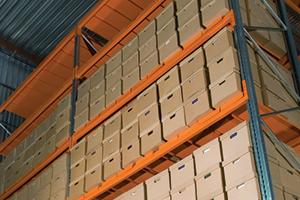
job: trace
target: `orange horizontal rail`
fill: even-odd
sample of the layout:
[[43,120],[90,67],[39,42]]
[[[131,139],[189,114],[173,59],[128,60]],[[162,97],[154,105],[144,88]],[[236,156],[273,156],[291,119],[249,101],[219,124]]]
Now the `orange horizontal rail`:
[[164,74],[177,64],[183,59],[203,44],[210,38],[223,28],[228,25],[234,25],[234,19],[233,12],[231,11],[226,15],[218,19],[208,27],[192,38],[188,41],[183,49],[180,49],[173,54],[162,64],[158,66],[145,78],[139,82],[127,92],[121,96],[113,103],[103,111],[96,117],[81,128],[73,135],[73,140],[71,140],[75,142],[84,136],[95,127],[121,108],[134,98],[141,92],[148,87]]
[[19,179],[16,183],[11,186],[2,194],[1,195],[0,200],[3,200],[7,198],[20,188],[25,184],[31,179],[34,177],[49,164],[53,161],[58,157],[70,147],[71,143],[70,139],[66,139],[61,145],[61,146],[57,148],[54,152],[49,155],[47,159],[43,161],[35,167],[27,174]]
[[[247,93],[240,92],[222,107],[216,110],[212,111],[204,117],[200,119],[195,123],[181,132],[178,136],[172,139],[167,142],[160,145],[157,151],[151,152],[146,155],[138,160],[132,165],[124,169],[115,175],[111,177],[100,185],[92,189],[88,192],[80,197],[79,200],[90,200],[94,199],[102,193],[110,189],[115,186],[119,183],[133,175],[155,161],[162,157],[182,144],[198,134],[215,123],[222,119],[229,114],[246,104],[248,98]],[[245,81],[243,83],[243,88],[245,92],[246,86]]]
[[[72,81],[70,81],[64,85],[60,91],[58,91],[57,95],[52,98],[39,110],[35,113],[29,118],[7,139],[0,145],[0,154],[4,154],[17,145],[17,141],[20,140],[26,136],[26,133],[24,133],[29,126],[34,123],[43,112],[52,105],[67,91],[71,88]],[[130,26],[125,30],[123,32],[120,36],[115,39],[106,47],[100,52],[90,59],[88,63],[79,69],[87,69],[81,72],[79,77],[92,68],[92,66],[98,62],[98,58],[109,53],[109,52],[115,45],[119,43],[131,32],[144,20],[152,13],[161,5],[167,0],[160,0],[148,8],[145,13],[133,21],[131,26]],[[4,110],[18,95],[22,93],[22,89],[29,85],[31,80],[37,76],[40,71],[44,70],[46,64],[50,62],[57,53],[72,39],[76,32],[72,31],[58,46],[46,59],[28,79],[16,91],[0,108],[0,112]],[[89,15],[80,23],[81,25],[93,16],[97,11],[103,7],[108,0],[101,2],[98,7],[91,11],[91,16]]]

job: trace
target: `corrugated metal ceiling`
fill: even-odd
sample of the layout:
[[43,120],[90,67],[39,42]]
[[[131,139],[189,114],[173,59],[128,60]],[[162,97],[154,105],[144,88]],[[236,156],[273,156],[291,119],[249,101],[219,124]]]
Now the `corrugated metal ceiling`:
[[55,46],[72,28],[76,23],[93,5],[100,0],[24,0],[0,0],[0,37],[1,37],[19,47],[41,58],[45,57]]

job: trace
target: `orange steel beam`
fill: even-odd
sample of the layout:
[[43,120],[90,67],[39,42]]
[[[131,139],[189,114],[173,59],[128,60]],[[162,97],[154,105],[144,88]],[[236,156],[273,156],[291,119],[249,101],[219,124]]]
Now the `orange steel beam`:
[[[67,43],[73,39],[75,35],[75,31],[78,31],[78,28],[83,26],[91,17],[109,1],[107,0],[102,2],[85,18],[80,23],[52,52],[40,65],[24,83],[10,96],[6,102],[0,106],[0,112],[1,112],[14,101],[15,98],[22,93],[22,90],[28,86],[34,78],[38,76],[41,71],[45,69],[46,66],[54,57]],[[72,80],[62,86],[61,90],[52,98],[39,110],[35,113],[22,124],[10,137],[0,144],[0,154],[4,154],[6,153],[20,142],[27,134],[25,133],[27,128],[48,108],[52,105],[67,91],[71,89]],[[136,19],[122,34],[110,43],[108,47],[104,49],[93,57],[86,65],[80,68],[88,69],[83,72],[86,72],[93,67],[93,65],[97,63],[98,59],[95,59],[105,55],[117,44],[119,43],[143,21],[147,17],[156,10],[159,6],[163,4],[166,0],[159,0],[152,6],[141,16]],[[83,74],[82,72],[77,74]]]
[[57,148],[54,152],[49,155],[47,159],[43,161],[38,165],[35,167],[27,174],[21,178],[14,184],[8,188],[5,192],[1,194],[0,200],[3,200],[7,198],[20,188],[25,184],[31,179],[34,177],[49,164],[57,158],[65,151],[69,148],[71,143],[70,139],[66,139],[61,145],[61,146]]
[[[93,66],[96,63],[102,58],[112,49],[116,46],[127,36],[139,25],[149,16],[165,2],[167,0],[157,0],[155,4],[154,4],[141,16],[137,19],[125,30],[114,40],[109,43],[103,50],[94,56],[88,61],[86,65],[78,69],[77,74],[77,78],[81,77],[89,71]],[[83,23],[79,23],[79,27],[82,27],[84,22],[85,24],[88,20],[88,18],[83,20]],[[94,10],[93,13],[95,13],[99,10]],[[104,2],[103,6],[106,4]],[[105,1],[105,2],[109,2],[107,1],[109,0]]]
[[[160,145],[157,151],[154,151],[147,154],[139,159],[132,165],[124,169],[118,173],[111,177],[100,185],[95,187],[85,194],[80,197],[79,200],[90,200],[94,199],[101,194],[106,191],[110,189],[119,183],[141,170],[147,166],[165,155],[201,132],[212,125],[225,117],[242,106],[245,105],[248,99],[247,93],[241,92],[232,98],[225,105],[218,109],[210,112],[209,114],[204,117],[200,119],[195,123],[181,132],[178,136],[172,139],[167,142]],[[243,88],[245,92],[246,86],[245,81],[243,83]]]
[[158,66],[146,77],[138,83],[127,92],[121,96],[113,103],[102,112],[96,117],[81,128],[73,135],[72,141],[76,142],[76,141],[84,136],[95,127],[121,108],[145,89],[153,83],[160,77],[168,71],[183,59],[195,50],[224,27],[228,25],[234,25],[234,20],[233,11],[229,11],[225,16],[218,19],[208,27],[192,38],[187,42],[184,48],[175,52],[162,64]]

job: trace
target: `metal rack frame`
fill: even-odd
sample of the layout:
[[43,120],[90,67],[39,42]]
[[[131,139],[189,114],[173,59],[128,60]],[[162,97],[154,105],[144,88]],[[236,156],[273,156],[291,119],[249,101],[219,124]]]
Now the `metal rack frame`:
[[[254,40],[247,31],[247,27],[243,23],[239,4],[239,0],[231,0],[231,4],[234,11],[236,21],[235,32],[235,37],[240,63],[242,77],[246,82],[249,98],[247,105],[249,116],[250,127],[254,150],[255,159],[258,172],[258,176],[260,184],[260,189],[263,200],[271,200],[275,199],[272,187],[272,183],[264,139],[262,130],[263,130],[262,126],[268,126],[262,119],[263,116],[278,114],[282,112],[291,111],[295,109],[299,109],[299,107],[294,108],[282,111],[274,112],[260,115],[257,99],[254,86],[254,81],[252,76],[248,51],[247,46],[247,38],[253,43],[258,50],[258,52],[263,58],[267,59],[265,55]],[[249,27],[251,28],[270,31],[283,31],[285,34],[286,45],[288,52],[288,56],[291,62],[294,72],[295,82],[298,93],[289,88],[286,81],[281,78],[280,73],[275,73],[280,76],[281,82],[289,91],[296,98],[298,105],[300,101],[299,94],[299,89],[297,86],[300,86],[299,77],[300,79],[299,63],[296,56],[296,50],[287,18],[286,9],[283,0],[278,0],[278,4],[281,16],[278,17],[266,0],[261,0],[266,7],[268,11],[280,26],[283,26],[278,30],[277,28],[261,27]],[[270,61],[271,60],[266,60],[270,66],[274,71],[274,67]]]

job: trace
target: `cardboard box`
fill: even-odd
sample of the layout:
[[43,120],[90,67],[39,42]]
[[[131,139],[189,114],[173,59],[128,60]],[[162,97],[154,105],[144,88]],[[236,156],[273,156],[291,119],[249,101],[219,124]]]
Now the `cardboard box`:
[[66,196],[67,196],[66,191],[64,188],[63,190],[61,190],[54,194],[50,197],[50,200],[65,200]]
[[223,180],[221,168],[217,165],[218,166],[213,167],[205,172],[197,176],[195,180],[196,180],[197,196],[198,199],[211,199],[216,196],[220,194],[224,193]]
[[104,140],[110,137],[116,133],[119,133],[121,130],[122,125],[121,122],[121,112],[118,112],[112,116],[105,121],[104,124],[104,136],[103,138]]
[[58,115],[57,120],[55,126],[56,132],[58,132],[63,128],[70,123],[70,109],[67,109],[63,111]]
[[34,195],[36,195],[40,189],[40,181],[39,177],[37,177],[33,178],[29,183],[28,186],[28,190],[29,194]]
[[123,92],[127,92],[128,91],[139,82],[140,78],[140,71],[138,66],[136,69],[135,69],[127,75],[122,78],[122,80]]
[[256,178],[254,178],[245,182],[241,183],[227,192],[229,200],[230,199],[236,200],[241,199],[251,200],[254,199],[259,199],[261,198],[259,185]]
[[[200,10],[199,9],[198,1],[196,0],[190,0],[179,12],[177,8],[177,14],[176,12],[178,24],[179,28],[180,28],[185,25],[188,21],[198,14]],[[199,17],[199,22],[200,20],[200,15]],[[178,5],[177,3],[176,5]]]
[[194,123],[209,112],[211,109],[208,91],[203,91],[205,92],[199,92],[190,97],[184,104],[184,108],[186,121],[187,125],[190,125]]
[[[70,124],[67,125],[63,128],[54,136],[55,138],[55,146],[58,147],[70,136]],[[48,145],[51,145],[49,142]]]
[[129,124],[124,128],[121,131],[121,147],[124,148],[130,143],[134,141],[139,139],[139,129],[138,122],[136,119],[135,121],[130,124]]
[[96,167],[97,165],[102,164],[103,157],[102,154],[103,153],[102,146],[98,146],[98,147],[94,149],[89,153],[87,154],[86,159],[86,171],[89,171]]
[[156,22],[157,21],[153,20],[138,34],[139,44],[140,47],[144,45],[154,34],[155,36],[156,30]]
[[76,116],[78,116],[84,111],[88,108],[89,104],[89,93],[86,93],[86,94],[76,101]]
[[163,63],[168,57],[174,53],[180,48],[178,44],[178,36],[176,31],[174,32],[173,30],[173,35],[169,37],[168,36],[168,40],[164,42],[164,43],[160,45],[158,49],[159,49],[159,57],[160,63]]
[[95,102],[99,100],[98,99],[104,95],[105,95],[105,80],[104,80],[100,82],[96,85],[90,90],[90,99],[89,104],[91,105],[95,103]]
[[183,82],[189,78],[192,74],[196,73],[196,72],[204,67],[205,63],[204,53],[202,47],[199,47],[199,48],[187,57],[182,61],[181,61],[179,65],[180,69],[181,81]]
[[106,88],[107,92],[109,90],[121,80],[122,76],[122,67],[121,65],[119,66],[113,71],[109,74],[106,75]]
[[[33,157],[34,154],[36,150],[34,145],[32,143],[32,145],[26,148],[24,154],[24,159],[26,160],[32,157]],[[4,166],[9,166],[14,162],[15,158],[14,157],[12,161],[11,157],[10,159],[5,159],[4,162]]]
[[194,162],[193,157],[194,156],[190,155],[189,156],[178,162],[179,163],[174,164],[169,168],[171,181],[171,188],[172,190],[177,189],[192,181],[193,181],[195,175],[194,166]]
[[122,167],[125,168],[136,161],[137,159],[141,157],[140,150],[140,142],[138,138],[137,140],[133,141],[122,148]]
[[199,148],[193,152],[195,163],[196,174],[199,175],[210,169],[211,169],[215,166],[216,166],[222,162],[222,159],[221,150],[219,138],[215,138],[215,139],[204,145]]
[[34,142],[34,145],[33,143],[35,151],[37,151],[45,146],[46,139],[46,135],[44,134],[45,135],[41,135],[37,138],[36,139]]
[[86,152],[86,140],[84,137],[82,140],[78,142],[75,146],[70,149],[70,158],[71,166],[73,166],[77,163],[83,159],[84,159]]
[[232,32],[227,28],[224,28],[214,36],[204,44],[204,48],[206,56],[206,60],[208,65],[213,59],[219,55],[221,55],[224,51],[230,47],[234,47],[234,40]]
[[40,184],[41,188],[42,188],[46,186],[51,183],[53,172],[53,170],[52,166],[50,166],[48,167],[42,171],[42,172],[40,176]]
[[69,195],[69,199],[72,200],[78,199],[80,196],[84,194],[84,178],[78,180],[77,181],[71,182],[69,188],[70,190]]
[[[279,173],[277,173],[278,174],[280,175],[280,180],[285,191],[287,191],[292,194],[296,194],[296,195],[300,196],[299,187],[300,183],[300,179],[299,172],[297,172],[294,170],[290,169],[286,169],[282,167],[279,166]],[[275,174],[276,174],[276,173],[272,173],[272,175]],[[279,182],[278,180],[277,182]]]
[[130,102],[122,108],[122,122],[123,128],[125,128],[131,125],[133,121],[137,120],[137,117],[140,112],[138,104],[138,101],[136,97],[135,99]]
[[162,118],[163,130],[163,138],[167,140],[172,139],[170,138],[176,137],[179,132],[186,128],[185,115],[183,107],[183,105],[176,110],[171,113],[163,119]]
[[162,46],[174,33],[175,31],[176,33],[176,18],[174,17],[170,18],[169,20],[163,28],[157,32],[157,40],[158,46]]
[[51,196],[52,196],[58,193],[59,191],[64,190],[66,191],[68,182],[67,179],[67,173],[62,173],[52,178],[51,183]]
[[71,106],[71,94],[69,94],[65,96],[57,105],[54,112],[55,113],[58,115],[65,110],[68,110]]
[[158,67],[159,63],[158,51],[157,50],[153,52],[150,56],[140,63],[141,79],[143,79],[150,73],[154,70],[154,68]]
[[176,65],[174,68],[173,68],[158,80],[157,82],[159,93],[159,97],[160,99],[168,95],[172,90],[180,85],[180,82],[178,68]]
[[204,26],[207,27],[214,22],[214,21],[228,13],[230,9],[228,0],[213,0],[209,1],[205,1],[208,3],[204,5],[202,3],[201,7],[202,21]]
[[160,122],[157,122],[155,125],[148,130],[146,130],[140,134],[141,140],[141,154],[144,155],[153,150],[157,148],[162,142],[162,131]]
[[156,18],[156,25],[157,31],[159,31],[174,17],[175,13],[174,3],[172,1],[168,6],[164,8],[164,9]]
[[52,137],[57,134],[55,127],[55,124],[50,127],[48,129],[45,133],[46,137],[45,135],[46,138],[46,142],[48,140]]
[[[225,166],[225,163],[223,164],[224,168],[225,182],[226,186],[226,190],[229,190],[243,182],[252,178],[256,177],[257,174],[256,169],[254,157],[252,153],[253,152],[249,152],[245,154],[228,163]],[[243,173],[240,173],[242,169]]]
[[99,67],[98,68],[90,78],[90,88],[91,90],[98,86],[100,84],[104,81],[105,81],[105,70],[106,66],[104,65],[103,65]]
[[72,166],[71,165],[70,176],[71,177],[70,180],[71,182],[76,181],[76,180],[84,178],[84,174],[86,170],[86,160],[84,159],[82,160],[76,164]]
[[38,200],[39,199],[48,199],[50,198],[51,190],[51,184],[46,185],[45,187],[41,187],[40,191],[38,192],[36,196]]
[[117,53],[106,62],[106,75],[110,74],[113,71],[122,64],[122,53],[123,52],[119,51]]
[[192,1],[194,0],[175,0],[175,2],[177,13],[179,12],[184,8]]
[[212,104],[215,109],[223,104],[235,95],[242,90],[241,85],[241,78],[239,73],[234,72],[229,75],[227,75],[215,82],[210,84],[209,87],[211,94]]
[[284,199],[287,200],[296,200],[300,198],[300,196],[295,194],[287,193],[289,192],[284,192]]
[[33,160],[33,164],[32,162],[33,167],[38,166],[36,165],[42,164],[40,163],[44,160],[45,156],[45,152],[44,154],[45,151],[44,148],[42,148],[37,151],[35,153],[33,157],[34,157]]
[[131,189],[125,193],[121,195],[121,199],[119,199],[119,200],[123,199],[122,200],[130,199],[131,200],[140,200],[145,199],[145,192],[144,183],[142,183],[138,185]]
[[134,69],[139,68],[139,53],[137,50],[132,56],[122,63],[122,75],[125,76],[127,75],[134,70]]
[[111,155],[104,161],[103,166],[104,167],[103,172],[103,176],[104,180],[106,180],[113,175],[114,175],[121,170],[121,154],[120,152],[116,152],[116,153]]
[[107,107],[108,106],[112,103],[120,96],[121,96],[122,92],[122,84],[121,80],[117,82],[113,87],[106,91],[106,97],[105,101]]
[[157,103],[154,103],[142,112],[140,114],[138,117],[140,131],[142,132],[149,129],[151,127],[155,124],[160,121],[159,114],[159,108]]
[[231,47],[229,47],[223,54],[217,57],[213,60],[212,60],[208,66],[209,74],[210,78],[210,82],[214,82],[218,80],[224,76],[224,74],[229,74],[235,71],[240,71],[238,57],[237,53],[235,49]]
[[127,45],[122,48],[122,53],[123,59],[124,61],[131,57],[134,53],[135,52],[138,50],[138,38],[137,36],[131,40]]
[[103,127],[104,126],[100,125],[97,127],[89,133],[88,134],[86,138],[87,144],[87,148],[86,153],[90,153],[93,149],[97,148],[97,147],[102,145],[103,137]]
[[105,95],[103,95],[97,99],[94,103],[89,106],[89,119],[91,120],[97,116],[99,114],[105,109]]
[[182,99],[182,95],[181,88],[180,86],[176,88],[167,95],[160,99],[160,103],[161,113],[162,118],[163,118],[169,114],[169,113],[174,111],[177,108],[181,106],[183,102]]
[[145,181],[147,194],[147,199],[150,200],[157,200],[158,198],[163,196],[169,193],[170,189],[170,182],[169,173],[168,169],[167,169],[163,171]]
[[87,192],[94,187],[95,187],[101,183],[103,182],[102,177],[102,164],[100,164],[94,167],[94,168],[90,170],[85,173],[85,191]]
[[148,109],[150,106],[158,101],[158,97],[156,84],[153,84],[150,86],[139,95],[138,95],[137,99],[137,103],[138,111],[140,111],[141,112],[137,114],[139,114],[146,109]]
[[177,190],[172,190],[171,193],[172,200],[181,200],[183,199],[194,200],[198,199],[196,197],[196,190],[194,181],[192,180],[191,182],[186,185],[182,186]]
[[157,39],[155,33],[152,37],[139,48],[140,60],[142,62],[146,60],[153,52],[157,50]]
[[82,98],[87,94],[89,93],[90,87],[90,79],[85,79],[87,80],[83,80],[85,81],[81,83],[80,84],[78,87],[77,99],[81,99]]
[[57,178],[56,177],[61,175],[62,173],[64,174],[66,172],[67,168],[67,155],[66,153],[62,155],[58,158],[52,163],[53,171],[53,178]]
[[250,135],[250,131],[248,125],[246,121],[244,121],[221,136],[220,137],[222,148],[224,163],[226,164],[234,159],[243,155],[249,151],[249,147],[252,147],[252,144]]
[[28,172],[34,167],[32,165],[33,161],[33,156],[29,158],[25,161],[24,162],[24,163],[21,168],[22,168],[23,171],[27,173]]
[[120,148],[120,134],[121,133],[117,132],[115,134],[108,138],[104,139],[103,144],[103,158],[104,160],[108,159],[109,156],[117,152],[119,152]]
[[197,14],[193,17],[187,22],[178,29],[179,33],[180,44],[183,46],[186,42],[198,33],[203,30],[200,19],[200,14]]
[[182,83],[182,86],[183,100],[186,101],[195,94],[199,92],[203,92],[207,89],[207,85],[206,70],[203,68],[202,68],[193,74],[186,80]]

